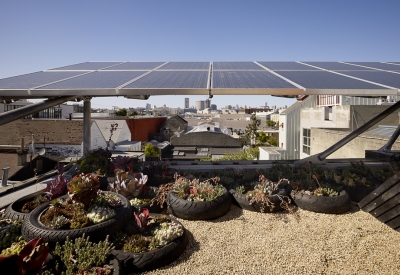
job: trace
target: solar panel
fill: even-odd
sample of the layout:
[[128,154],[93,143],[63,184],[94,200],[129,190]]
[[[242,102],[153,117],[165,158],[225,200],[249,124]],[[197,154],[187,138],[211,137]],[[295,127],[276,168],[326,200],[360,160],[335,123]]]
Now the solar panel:
[[345,62],[348,63],[354,64],[358,65],[363,66],[380,69],[385,70],[389,70],[400,71],[400,65],[396,65],[383,63],[377,62]]
[[393,73],[382,71],[346,71],[340,73],[363,79],[377,83],[389,86],[396,88],[400,88],[400,74]]
[[266,70],[253,62],[213,62],[213,71],[220,70]]
[[272,62],[258,61],[258,63],[267,68],[271,70],[277,71],[282,70],[299,70],[303,71],[314,70],[318,70],[314,68],[309,66],[308,66],[295,62]]
[[35,73],[27,74],[6,78],[0,79],[0,89],[29,89],[46,84],[47,84],[64,79],[82,74],[84,72],[37,72]]
[[336,71],[347,70],[370,70],[370,69],[357,66],[353,65],[346,64],[337,62],[302,62],[305,63],[322,68],[328,70]]
[[283,76],[288,79],[300,85],[305,88],[312,89],[382,89],[382,87],[358,80],[335,74],[330,72],[324,71],[279,71],[278,74]]
[[103,69],[107,67],[112,66],[123,62],[84,62],[86,63],[82,63],[66,66],[52,69],[49,71],[58,70],[84,70],[88,71],[95,70]]
[[267,71],[214,71],[213,74],[213,82],[212,87],[215,88],[296,88],[296,87],[277,76]]
[[161,70],[209,70],[210,64],[210,62],[169,62],[158,69]]
[[121,64],[104,69],[105,70],[152,70],[165,63],[166,62],[127,62],[122,64]]
[[82,76],[59,82],[39,88],[42,89],[99,89],[116,88],[129,81],[147,72],[148,71],[112,71],[108,72],[104,71],[100,71],[98,72],[93,72]]
[[144,88],[142,89],[158,88],[162,89],[163,88],[194,88],[205,89],[208,87],[207,84],[209,74],[208,71],[153,71],[122,88]]

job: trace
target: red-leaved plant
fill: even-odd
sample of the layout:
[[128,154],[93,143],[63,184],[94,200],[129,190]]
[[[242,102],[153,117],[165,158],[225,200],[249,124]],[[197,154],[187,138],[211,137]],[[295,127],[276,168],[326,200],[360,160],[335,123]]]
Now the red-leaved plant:
[[0,268],[1,272],[5,274],[26,275],[31,275],[36,274],[40,271],[42,267],[45,262],[49,252],[49,248],[46,243],[43,243],[43,238],[36,238],[27,243],[18,255],[17,254],[5,256],[0,257]]
[[146,228],[148,224],[147,220],[149,216],[149,210],[146,208],[142,208],[140,211],[136,212],[134,212],[135,219],[137,224],[141,229]]
[[45,190],[46,193],[50,198],[52,200],[64,195],[67,194],[67,185],[69,181],[63,177],[64,170],[64,166],[60,163],[58,163],[56,167],[57,169],[57,178],[47,184],[47,186]]

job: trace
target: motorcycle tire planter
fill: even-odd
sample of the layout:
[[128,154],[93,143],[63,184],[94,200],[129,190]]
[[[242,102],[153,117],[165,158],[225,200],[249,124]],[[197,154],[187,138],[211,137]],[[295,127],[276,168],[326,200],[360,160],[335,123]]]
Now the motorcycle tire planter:
[[[136,205],[132,205],[132,211],[135,212],[139,211],[144,208],[146,208],[148,209],[150,213],[161,213],[163,209],[166,209],[166,204],[162,205],[164,206],[162,207],[156,202],[153,203],[153,206],[151,202],[147,202],[149,203],[145,203]],[[158,191],[158,187],[150,187],[156,190],[157,193]],[[152,198],[150,197],[144,197],[147,198]]]
[[279,189],[279,191],[276,195],[272,195],[268,196],[268,200],[275,206],[272,208],[265,206],[260,202],[257,202],[250,204],[251,197],[247,196],[246,194],[242,194],[236,191],[236,187],[241,183],[235,182],[230,185],[230,190],[229,191],[232,195],[237,205],[243,209],[250,211],[268,213],[277,212],[285,210],[281,205],[282,199],[287,205],[292,201],[290,197],[291,188],[290,185],[286,185],[285,188]]
[[167,203],[172,214],[177,217],[188,220],[209,220],[218,218],[224,215],[229,211],[231,204],[231,196],[229,192],[224,187],[224,194],[211,201],[192,201],[184,200],[175,195],[173,192],[169,192],[167,198]]
[[[184,226],[184,231],[183,235],[175,239],[164,247],[146,252],[142,253],[138,253],[128,252],[121,250],[112,250],[111,252],[116,258],[120,263],[124,270],[126,274],[137,272],[153,270],[169,264],[176,260],[183,252],[187,246],[188,240],[188,235]],[[179,221],[173,218],[169,217],[170,220],[181,225],[182,225]],[[156,216],[160,214],[151,214],[151,216]]]
[[348,211],[351,207],[351,201],[350,197],[347,192],[344,190],[340,192],[339,196],[332,196],[334,197],[326,196],[320,196],[310,195],[294,191],[292,193],[292,197],[295,203],[299,208],[310,211],[319,213],[334,214],[339,214]]
[[[118,196],[122,204],[117,214],[112,218],[106,221],[90,226],[77,229],[54,229],[44,226],[40,221],[40,216],[50,207],[50,202],[41,205],[32,211],[28,218],[24,223],[22,227],[22,235],[27,242],[32,239],[41,237],[46,242],[52,243],[59,242],[64,242],[67,236],[72,240],[81,236],[85,233],[86,236],[90,236],[90,241],[94,242],[104,240],[108,234],[110,236],[125,226],[127,220],[132,217],[132,208],[128,200],[120,194],[112,193]],[[112,192],[104,192],[108,194]]]
[[22,197],[9,205],[6,209],[5,214],[5,218],[15,220],[26,220],[30,214],[31,213],[26,213],[21,211],[22,208],[24,204],[34,199],[38,196],[44,193],[44,189],[36,192]]

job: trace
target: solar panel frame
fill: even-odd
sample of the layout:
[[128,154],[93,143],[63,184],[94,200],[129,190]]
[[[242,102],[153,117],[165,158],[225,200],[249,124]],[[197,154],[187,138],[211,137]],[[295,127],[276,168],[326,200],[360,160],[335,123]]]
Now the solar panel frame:
[[278,88],[289,88],[289,89],[297,87],[270,72],[263,70],[265,71],[215,71],[213,72],[211,89],[246,89],[257,88],[261,89]]
[[136,70],[141,71],[149,70],[153,70],[162,65],[166,63],[167,62],[127,62],[120,64],[110,67],[101,70],[104,71],[120,70],[125,71],[132,71]]
[[54,82],[64,80],[73,77],[79,76],[85,74],[85,72],[77,71],[67,71],[57,72],[41,71],[37,72],[11,77],[0,79],[0,90],[7,89],[32,89],[36,87],[49,84]]
[[340,75],[326,71],[279,71],[278,74],[294,82],[307,89],[384,89],[383,87],[359,80]]
[[384,63],[378,62],[346,62],[346,63],[358,65],[368,67],[382,70],[395,71],[400,71],[400,65],[396,65]]
[[221,62],[217,61],[219,62],[213,62],[213,68],[212,66],[213,71],[233,71],[240,70],[244,71],[255,70],[264,71],[265,69],[253,62],[246,61],[236,62]]
[[297,70],[302,71],[310,71],[319,70],[317,69],[297,62],[289,61],[258,61],[256,62],[270,70],[275,71]]
[[370,70],[368,71],[346,71],[340,72],[343,74],[373,82],[388,86],[395,88],[400,89],[400,74],[398,73],[393,73],[385,71],[378,71]]
[[[138,79],[122,88],[123,89],[184,89],[208,89],[208,82],[209,72],[207,71],[162,71],[156,70]],[[179,83],[176,85],[173,83]]]
[[115,89],[124,84],[130,81],[147,73],[147,71],[98,71],[83,75],[79,77],[73,78],[48,85],[40,87],[38,90],[61,90],[59,89],[67,90],[90,89]]
[[123,63],[125,62],[82,62],[84,63],[80,63],[61,67],[50,69],[47,71],[75,71],[73,70],[80,71],[93,71],[102,69],[119,64]]
[[167,70],[178,71],[183,70],[188,71],[190,70],[207,71],[205,70],[209,71],[210,66],[210,62],[168,62],[156,70]]
[[314,66],[319,67],[323,69],[334,71],[338,71],[357,70],[370,70],[370,69],[348,64],[337,62],[301,62]]

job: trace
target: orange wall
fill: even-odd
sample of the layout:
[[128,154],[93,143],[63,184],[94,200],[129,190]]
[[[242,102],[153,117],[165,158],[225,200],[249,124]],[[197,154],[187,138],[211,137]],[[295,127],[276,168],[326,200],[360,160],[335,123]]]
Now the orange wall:
[[144,118],[126,119],[126,121],[131,132],[131,140],[134,141],[139,141],[143,142],[147,140],[148,140],[148,134],[151,133],[158,133],[159,131],[160,125],[168,119],[165,117],[155,117],[153,118]]

